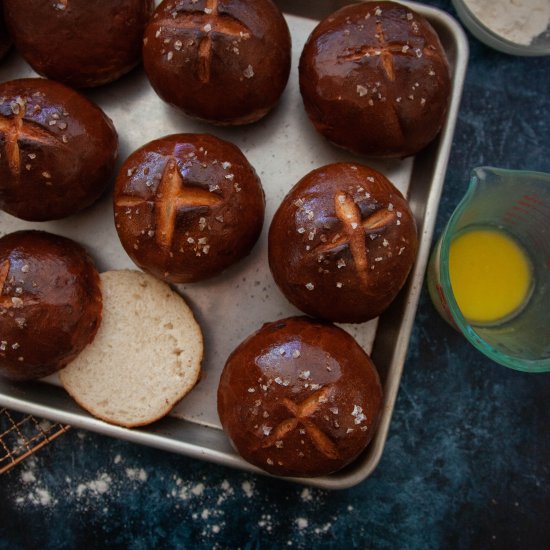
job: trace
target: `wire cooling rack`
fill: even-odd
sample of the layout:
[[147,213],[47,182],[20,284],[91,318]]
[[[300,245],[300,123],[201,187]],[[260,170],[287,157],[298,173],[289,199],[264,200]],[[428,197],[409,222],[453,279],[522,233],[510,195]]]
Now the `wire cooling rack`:
[[4,473],[54,439],[68,430],[70,426],[53,423],[47,420],[36,418],[32,416],[14,412],[4,408],[0,408],[0,474]]

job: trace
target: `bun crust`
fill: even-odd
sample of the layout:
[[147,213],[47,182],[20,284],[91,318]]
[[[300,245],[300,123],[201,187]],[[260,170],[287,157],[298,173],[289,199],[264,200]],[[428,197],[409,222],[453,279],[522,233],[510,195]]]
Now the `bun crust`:
[[143,51],[144,67],[152,86],[161,98],[191,116],[219,124],[245,124],[257,121],[273,108],[287,84],[291,61],[291,38],[285,19],[276,5],[270,0],[206,0],[173,2],[166,0],[157,9],[146,30]]
[[157,277],[173,283],[195,282],[214,276],[249,254],[260,234],[264,220],[265,200],[259,177],[237,146],[208,134],[175,134],[150,142],[132,154],[122,166],[115,184],[114,201],[115,224],[121,241],[127,253],[138,266]]
[[115,80],[133,68],[141,60],[141,47],[144,28],[153,10],[154,0],[115,0],[101,1],[79,0],[3,0],[6,20],[18,50],[35,71],[42,75],[75,88],[99,86]]
[[349,334],[334,326],[302,317],[295,317],[266,324],[237,347],[228,359],[221,376],[218,392],[218,411],[223,428],[234,446],[244,459],[274,475],[309,477],[327,475],[341,469],[355,459],[366,447],[375,433],[382,404],[382,390],[377,372],[369,357]]
[[79,93],[54,81],[38,78],[28,78],[0,83],[0,209],[25,220],[38,221],[57,219],[73,214],[90,205],[98,199],[108,184],[113,171],[118,152],[118,138],[112,122],[99,107]]
[[98,274],[92,261],[84,249],[78,244],[66,238],[40,231],[20,231],[0,237],[0,374],[14,380],[28,380],[46,376],[60,369],[79,354],[94,338],[101,321],[102,311],[102,297]]
[[12,40],[6,28],[4,16],[2,6],[0,1],[0,60],[5,56],[10,49],[12,44]]
[[337,322],[363,322],[378,316],[388,307],[404,284],[415,259],[418,246],[415,221],[407,202],[398,189],[381,173],[362,165],[347,163],[336,163],[319,168],[309,173],[291,189],[276,212],[270,227],[268,241],[269,266],[277,284],[288,300],[302,311],[313,316]]
[[433,140],[443,125],[451,92],[450,72],[446,56],[437,34],[426,19],[409,8],[394,2],[365,2],[344,7],[319,23],[310,36],[302,52],[299,69],[301,93],[307,113],[317,130],[335,144],[360,154],[375,157],[403,157],[415,154]]

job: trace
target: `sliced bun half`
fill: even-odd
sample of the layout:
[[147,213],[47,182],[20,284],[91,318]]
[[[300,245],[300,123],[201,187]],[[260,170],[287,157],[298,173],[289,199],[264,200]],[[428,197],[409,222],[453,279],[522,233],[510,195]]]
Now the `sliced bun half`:
[[100,275],[104,302],[103,321],[93,343],[59,374],[63,386],[76,402],[91,414],[107,422],[127,427],[143,426],[163,417],[191,390],[198,381],[203,355],[203,337],[199,326],[186,302],[166,284],[142,272],[122,270],[105,272]]

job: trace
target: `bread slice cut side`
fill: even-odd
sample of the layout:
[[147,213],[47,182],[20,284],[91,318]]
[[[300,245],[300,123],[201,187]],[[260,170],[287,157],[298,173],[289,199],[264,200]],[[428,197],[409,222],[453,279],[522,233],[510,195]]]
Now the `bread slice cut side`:
[[94,340],[78,357],[58,374],[65,389],[79,405],[93,415],[107,422],[127,427],[143,426],[163,417],[191,390],[198,381],[203,355],[203,339],[201,330],[186,302],[166,284],[149,275],[138,271],[120,270],[100,274],[104,305],[103,321]]

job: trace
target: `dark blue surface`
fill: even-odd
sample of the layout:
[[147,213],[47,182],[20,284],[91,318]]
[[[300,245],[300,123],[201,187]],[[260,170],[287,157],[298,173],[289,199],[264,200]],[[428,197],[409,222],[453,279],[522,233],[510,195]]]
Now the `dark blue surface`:
[[[244,473],[73,429],[0,479],[0,548],[92,548],[110,545],[138,549],[158,547],[203,548],[381,548],[385,549],[484,548],[545,549],[550,547],[550,375],[527,375],[493,364],[468,345],[464,339],[441,321],[423,291],[388,441],[380,464],[372,476],[354,489],[336,492],[306,490],[296,485]],[[464,95],[438,218],[437,235],[464,193],[471,168],[482,164],[550,172],[550,58],[517,58],[491,51],[470,36],[471,55]],[[428,2],[453,13],[449,1]]]

